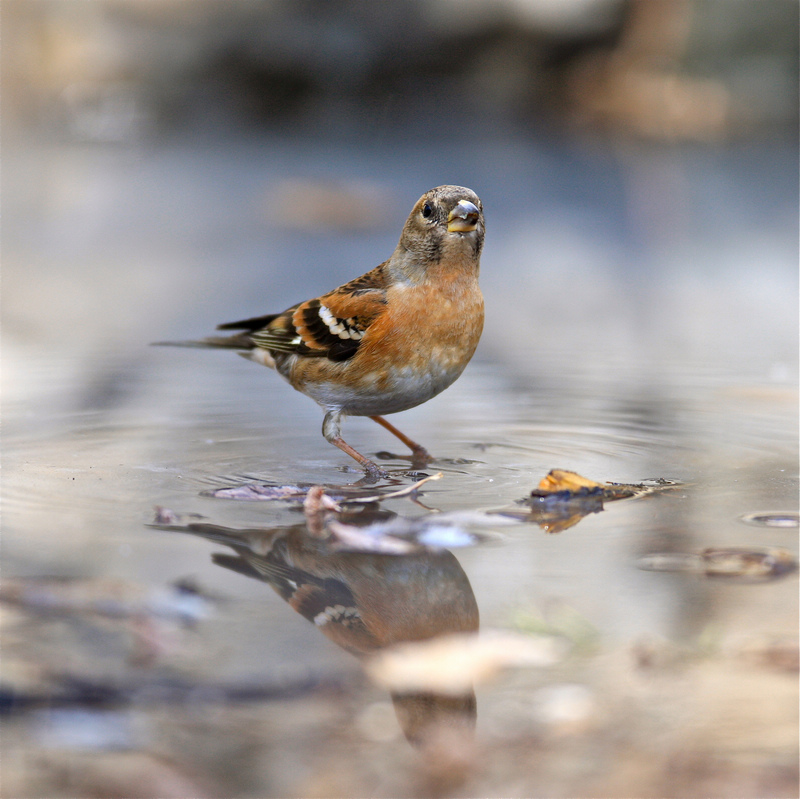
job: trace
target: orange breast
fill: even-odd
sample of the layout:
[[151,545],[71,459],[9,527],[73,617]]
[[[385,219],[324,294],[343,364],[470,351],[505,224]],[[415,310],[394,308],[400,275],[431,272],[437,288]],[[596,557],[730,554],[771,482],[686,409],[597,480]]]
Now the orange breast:
[[292,384],[325,407],[337,407],[352,415],[380,415],[405,410],[426,401],[451,385],[463,371],[476,349],[483,327],[483,300],[475,275],[442,275],[418,285],[395,285],[388,288],[386,310],[370,325],[355,356],[347,361],[336,363],[321,358],[297,359],[287,375]]

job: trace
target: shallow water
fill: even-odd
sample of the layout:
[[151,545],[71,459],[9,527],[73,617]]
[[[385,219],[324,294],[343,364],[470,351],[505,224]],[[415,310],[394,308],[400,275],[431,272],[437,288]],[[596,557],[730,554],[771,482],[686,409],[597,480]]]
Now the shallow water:
[[[114,757],[151,767],[155,752],[167,753],[169,775],[197,795],[389,795],[462,791],[474,795],[605,795],[659,792],[674,778],[677,793],[725,793],[735,776],[745,795],[791,793],[796,782],[797,573],[782,571],[772,579],[644,569],[642,559],[660,554],[696,556],[707,548],[779,548],[797,558],[797,529],[746,522],[747,513],[797,511],[797,205],[792,148],[743,146],[725,151],[601,151],[575,143],[485,142],[483,158],[467,158],[475,143],[454,146],[435,158],[408,144],[333,152],[316,144],[275,141],[141,149],[18,147],[6,170],[4,254],[4,577],[69,577],[102,596],[111,579],[142,596],[189,577],[210,597],[192,627],[78,611],[31,617],[17,606],[6,611],[5,680],[14,736],[6,738],[10,793],[41,790],[75,795],[126,771]],[[197,515],[225,528],[293,529],[304,517],[290,503],[233,501],[203,495],[213,488],[248,483],[347,485],[360,478],[348,459],[322,439],[320,410],[273,375],[228,353],[148,348],[148,341],[203,336],[218,322],[285,307],[311,291],[323,291],[377,264],[390,252],[407,209],[424,189],[447,180],[473,186],[487,206],[487,241],[482,270],[488,322],[478,355],[463,377],[441,397],[392,419],[438,457],[426,473],[443,472],[417,498],[389,499],[380,506],[405,518],[429,512],[515,510],[551,468],[569,469],[602,483],[668,478],[681,484],[671,491],[610,503],[557,534],[534,523],[482,527],[485,543],[453,550],[479,608],[481,628],[554,635],[572,648],[556,666],[506,671],[478,686],[475,762],[440,774],[404,742],[385,692],[365,681],[358,660],[330,642],[263,583],[214,564],[210,555],[230,549],[205,537],[150,528],[156,506]],[[305,226],[303,209],[286,210],[287,180],[337,180],[342,204],[352,203],[353,228]],[[47,709],[77,676],[118,692],[85,717],[86,696],[64,702],[63,717]],[[370,420],[349,419],[345,438],[367,454],[401,448]],[[362,229],[364,184],[387,200],[375,222]],[[230,686],[255,686],[251,701],[226,700]],[[179,700],[165,691],[165,680],[187,688]],[[393,457],[386,468],[402,471],[408,462]]]

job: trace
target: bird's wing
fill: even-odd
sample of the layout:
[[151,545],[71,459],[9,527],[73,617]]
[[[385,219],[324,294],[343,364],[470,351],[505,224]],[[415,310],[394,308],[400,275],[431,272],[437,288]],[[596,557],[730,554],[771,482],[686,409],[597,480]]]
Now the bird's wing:
[[388,280],[383,264],[375,269],[323,296],[298,304],[273,317],[263,317],[225,325],[225,329],[238,329],[261,320],[268,320],[265,326],[250,333],[251,340],[258,347],[274,352],[296,353],[303,356],[326,357],[333,361],[344,361],[354,356],[368,328],[386,310],[386,291]]

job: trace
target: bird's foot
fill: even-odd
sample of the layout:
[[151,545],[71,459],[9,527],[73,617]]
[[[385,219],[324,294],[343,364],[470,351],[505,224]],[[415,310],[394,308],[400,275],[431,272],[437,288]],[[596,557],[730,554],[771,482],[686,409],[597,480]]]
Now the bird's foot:
[[409,455],[399,454],[387,451],[381,451],[376,454],[376,457],[382,460],[393,460],[410,461],[410,465],[411,469],[416,470],[424,469],[436,460],[425,448],[421,447],[417,450],[415,450]]
[[418,444],[416,447],[412,448],[411,462],[413,468],[422,468],[428,465],[434,461],[434,457],[430,454],[426,448]]
[[362,463],[365,473],[364,482],[370,484],[375,483],[383,479],[387,479],[390,477],[389,473],[381,469],[374,462],[366,459]]

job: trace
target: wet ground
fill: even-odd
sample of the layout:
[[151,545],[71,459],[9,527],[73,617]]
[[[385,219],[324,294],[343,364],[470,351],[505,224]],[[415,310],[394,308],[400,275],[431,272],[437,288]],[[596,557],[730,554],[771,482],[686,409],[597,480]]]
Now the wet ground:
[[[4,490],[3,685],[3,796],[797,796],[798,714],[797,476],[797,168],[795,146],[778,142],[670,150],[575,141],[473,140],[441,142],[402,141],[352,146],[264,139],[118,147],[14,144],[4,163],[3,300]],[[410,476],[395,440],[367,419],[347,420],[346,439],[397,473],[388,492],[441,471],[413,495],[304,515],[298,501],[247,501],[209,495],[224,486],[320,485],[333,495],[360,478],[346,457],[322,440],[320,410],[269,372],[227,353],[148,348],[149,341],[203,336],[218,322],[278,310],[367,270],[390,254],[408,210],[421,192],[444,181],[470,185],[485,202],[488,232],[482,270],[488,322],[476,359],[451,390],[392,421],[438,456],[426,473]],[[671,489],[618,501],[536,506],[530,492],[554,468],[571,470],[601,483],[669,479]],[[371,660],[382,644],[474,629],[479,613],[483,648],[414,653],[400,672],[423,674],[411,689]],[[360,620],[338,638],[294,594],[299,576],[359,607]],[[418,521],[389,536],[373,526],[366,544],[358,526],[389,522]]]

